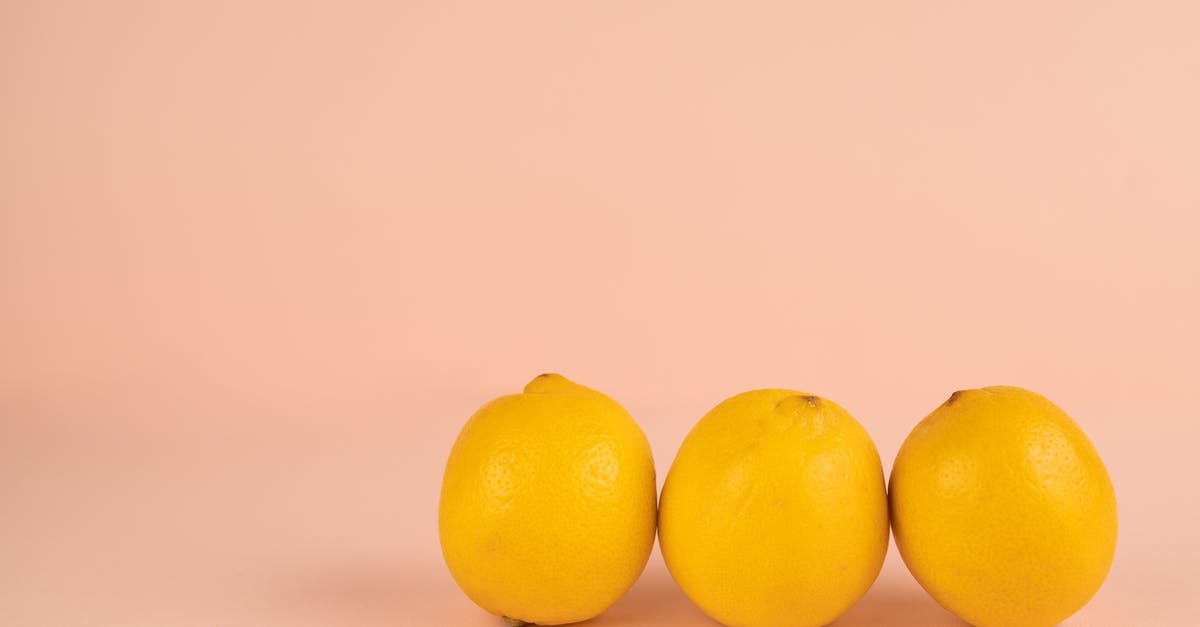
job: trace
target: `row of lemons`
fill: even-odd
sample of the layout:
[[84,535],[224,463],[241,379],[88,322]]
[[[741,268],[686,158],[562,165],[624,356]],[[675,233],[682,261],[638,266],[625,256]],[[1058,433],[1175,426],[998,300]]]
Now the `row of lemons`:
[[521,393],[495,399],[472,416],[453,445],[443,479],[439,516],[441,547],[451,574],[470,600],[513,625],[571,623],[598,616],[629,589],[647,564],[656,530],[669,572],[688,597],[711,618],[734,627],[827,625],[850,608],[874,582],[885,559],[890,525],[905,564],[928,593],[947,609],[977,627],[1054,625],[1080,609],[1098,589],[1110,568],[1116,543],[1117,519],[1114,490],[1100,456],[1074,421],[1045,397],[1013,386],[958,391],[917,425],[900,449],[886,487],[878,451],[865,429],[843,408],[826,399],[792,390],[766,389],[741,393],[715,406],[687,435],[670,469],[659,501],[649,441],[630,415],[610,397],[550,373],[533,379]]

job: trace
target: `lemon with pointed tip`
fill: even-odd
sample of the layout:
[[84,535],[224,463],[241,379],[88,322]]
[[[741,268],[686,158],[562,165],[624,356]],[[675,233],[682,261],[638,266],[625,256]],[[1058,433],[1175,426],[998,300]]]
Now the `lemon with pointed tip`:
[[1080,609],[1100,587],[1112,563],[1117,535],[1117,511],[1113,487],[1101,458],[1083,431],[1066,413],[1042,396],[1021,388],[1001,386],[957,392],[916,426],[901,447],[893,468],[889,489],[894,533],[903,560],[921,585],[945,608],[977,627],[1039,627],[1055,625]]
[[742,627],[816,627],[832,623],[865,593],[880,572],[888,544],[887,504],[880,458],[870,436],[854,418],[834,402],[794,390],[768,389],[737,394],[709,411],[687,435],[669,471],[661,497],[659,523],[660,545],[670,572],[687,596],[709,616],[727,625]]
[[503,396],[486,404],[469,419],[453,446],[444,472],[439,511],[439,533],[444,558],[454,579],[472,602],[515,625],[526,623],[553,625],[581,621],[597,616],[614,603],[631,587],[646,565],[653,543],[656,521],[656,487],[654,466],[648,441],[632,417],[610,397],[551,373],[534,378],[520,394]]

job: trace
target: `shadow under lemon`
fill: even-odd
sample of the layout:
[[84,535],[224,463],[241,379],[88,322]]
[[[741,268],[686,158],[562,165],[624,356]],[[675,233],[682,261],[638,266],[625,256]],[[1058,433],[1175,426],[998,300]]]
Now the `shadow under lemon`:
[[[271,578],[277,586],[271,615],[288,619],[288,624],[298,627],[307,625],[352,624],[365,627],[416,624],[504,627],[502,620],[483,611],[466,598],[444,570],[428,566],[418,571],[391,563],[329,565],[303,572],[290,569]],[[720,627],[688,599],[670,576],[657,552],[636,584],[616,604],[600,616],[577,624],[589,627]],[[915,583],[899,573],[887,573],[886,569],[877,582],[854,607],[832,624],[836,627],[880,627],[921,625],[925,627],[967,627],[966,623],[944,610]]]
[[[640,579],[621,600],[601,616],[580,624],[590,626],[632,627],[653,626],[672,627],[715,626],[721,625],[706,616],[688,599],[671,578],[657,553]],[[845,614],[831,625],[835,627],[894,627],[918,625],[925,627],[968,627],[968,625],[940,606],[914,581],[906,579],[907,573],[891,573],[885,572],[861,600]]]
[[656,551],[646,570],[635,584],[616,604],[601,615],[581,624],[591,627],[628,627],[659,626],[663,627],[720,626],[717,622],[710,619],[688,599],[670,576]]
[[924,627],[970,627],[966,623],[943,608],[913,581],[906,581],[889,578],[884,574],[857,604],[831,625],[835,627],[879,627],[920,625]]
[[[309,569],[293,568],[276,572],[259,582],[258,592],[268,593],[261,599],[264,615],[283,620],[290,627],[322,626],[331,624],[364,627],[391,627],[411,624],[434,625],[454,625],[462,627],[503,627],[502,620],[479,609],[459,590],[443,567],[425,563],[418,568],[400,563],[368,562],[315,565]],[[264,620],[264,624],[277,624]]]

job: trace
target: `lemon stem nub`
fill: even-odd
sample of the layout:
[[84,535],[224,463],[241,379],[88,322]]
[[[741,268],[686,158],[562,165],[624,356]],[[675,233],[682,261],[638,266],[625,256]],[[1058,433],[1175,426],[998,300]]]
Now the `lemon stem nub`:
[[532,623],[528,623],[522,620],[514,618],[507,616],[502,616],[503,620],[511,627],[523,627],[527,625],[532,625]]

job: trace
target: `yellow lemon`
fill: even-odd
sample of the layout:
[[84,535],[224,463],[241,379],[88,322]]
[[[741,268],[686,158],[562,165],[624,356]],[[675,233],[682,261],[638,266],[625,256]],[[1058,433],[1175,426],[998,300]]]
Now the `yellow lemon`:
[[832,622],[863,595],[880,572],[888,542],[887,500],[879,455],[867,432],[842,408],[828,400],[793,390],[769,389],[742,393],[721,403],[702,418],[686,438],[668,474],[660,500],[659,543],[670,572],[687,596],[709,616],[727,625],[742,627],[819,626]]
[[655,471],[648,441],[631,416],[611,398],[557,375],[540,375],[526,386],[524,393],[500,397],[483,406],[467,422],[454,444],[445,469],[439,509],[439,531],[444,558],[454,579],[471,600],[487,611],[507,618],[511,624],[533,623],[551,625],[587,620],[603,612],[627,591],[643,571],[653,545],[656,511]]
[[897,544],[905,563],[922,586],[944,607],[975,626],[1037,627],[1057,624],[1081,608],[1098,590],[1112,563],[1117,535],[1117,512],[1113,487],[1098,453],[1074,421],[1045,397],[1017,387],[992,387],[957,392],[916,426],[899,451],[890,480],[891,517]]

